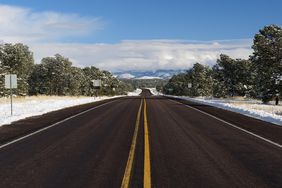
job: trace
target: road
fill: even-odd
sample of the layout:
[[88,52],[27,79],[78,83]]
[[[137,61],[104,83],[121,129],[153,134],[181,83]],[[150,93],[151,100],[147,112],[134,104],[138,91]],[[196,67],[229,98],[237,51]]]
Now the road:
[[[282,128],[278,126],[230,112],[199,104],[174,100],[165,97],[151,96],[149,90],[143,90],[141,96],[135,97],[126,97],[93,104],[78,111],[71,108],[67,110],[55,112],[48,116],[25,120],[16,123],[14,130],[21,126],[29,127],[42,126],[17,136],[9,136],[0,147],[0,187],[37,187],[133,187],[282,187]],[[8,128],[0,128],[0,135]],[[54,122],[56,116],[58,123]]]

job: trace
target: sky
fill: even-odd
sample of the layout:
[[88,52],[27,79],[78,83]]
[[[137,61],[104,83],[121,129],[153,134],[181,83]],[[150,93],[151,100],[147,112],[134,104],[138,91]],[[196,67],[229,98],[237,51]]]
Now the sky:
[[0,0],[0,41],[11,43],[21,42],[29,46],[34,53],[36,63],[40,63],[41,57],[52,56],[57,53],[69,58],[77,66],[83,67],[91,65],[114,72],[121,71],[138,70],[142,71],[164,69],[189,69],[197,62],[208,65],[214,65],[221,52],[235,58],[248,58],[252,53],[252,40],[255,34],[266,25],[274,24],[282,26],[282,16],[281,12],[282,0],[238,0],[234,1],[222,0],[135,0],[50,0],[46,1],[30,0]]

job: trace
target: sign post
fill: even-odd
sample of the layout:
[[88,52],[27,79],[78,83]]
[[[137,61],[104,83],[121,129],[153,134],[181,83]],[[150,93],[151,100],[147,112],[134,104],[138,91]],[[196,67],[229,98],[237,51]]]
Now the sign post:
[[91,80],[93,84],[93,86],[96,91],[96,97],[98,97],[98,91],[101,87],[102,85],[102,81],[98,79],[99,80]]
[[10,93],[11,105],[11,116],[13,116],[13,98],[12,100],[13,90],[11,90],[17,88],[17,75],[13,74],[8,74],[10,75],[5,75],[5,87],[6,89],[10,89]]

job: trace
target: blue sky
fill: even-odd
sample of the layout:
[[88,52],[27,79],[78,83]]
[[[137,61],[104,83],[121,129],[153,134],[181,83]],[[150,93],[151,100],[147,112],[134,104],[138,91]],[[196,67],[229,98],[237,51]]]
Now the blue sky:
[[224,0],[196,0],[192,1],[186,0],[143,0],[139,1],[135,0],[52,0],[45,1],[31,0],[1,0],[2,3],[30,8],[36,11],[53,11],[65,13],[76,13],[88,17],[100,17],[104,23],[104,28],[90,36],[78,39],[82,42],[92,42],[115,43],[125,39],[129,40],[150,39],[171,39],[194,40],[216,40],[233,39],[252,38],[257,31],[265,25],[272,24],[282,25],[282,15],[281,13],[282,1],[278,0],[238,0],[234,1]]
[[[151,57],[151,63],[158,63],[163,60],[159,56],[167,57],[172,56],[172,58],[163,58],[169,61],[169,65],[182,65],[174,68],[189,68],[193,62],[198,61],[204,64],[212,64],[221,52],[229,50],[232,57],[239,58],[247,58],[250,52],[251,40],[256,32],[265,25],[273,24],[282,25],[282,16],[281,12],[282,0],[238,0],[234,1],[224,0],[196,0],[192,1],[186,0],[97,0],[50,0],[46,1],[30,0],[0,0],[1,7],[4,11],[0,14],[0,20],[5,18],[8,20],[0,30],[0,40],[7,42],[24,42],[33,48],[40,48],[35,55],[38,60],[43,56],[51,54],[56,52],[47,49],[46,45],[60,45],[58,52],[71,56],[74,62],[82,66],[91,64],[89,59],[82,59],[80,54],[76,55],[70,54],[61,49],[64,44],[68,44],[91,48],[93,54],[118,46],[117,52],[121,50],[131,41],[130,49],[131,55],[122,55],[126,63],[139,60],[132,65],[142,62],[142,55],[145,64]],[[191,57],[186,53],[188,65],[183,65],[179,61],[185,61],[181,55],[179,49],[183,49],[183,40],[186,44],[184,50],[194,45],[195,49],[189,52],[202,51],[203,43],[215,49],[213,56],[204,58],[199,55]],[[149,52],[140,51],[140,48],[145,48],[144,44],[149,46],[148,41],[157,46],[161,46],[161,49],[151,49],[155,52],[159,51],[159,55],[148,55]],[[93,64],[102,68],[108,67],[106,64],[120,57],[116,55],[106,62],[104,57],[96,60]],[[230,51],[234,46],[234,38],[236,47],[235,51]],[[109,48],[101,47],[100,43],[104,44]],[[173,43],[174,49],[168,48]],[[155,41],[162,39],[162,43]],[[172,54],[175,50],[177,54]],[[109,56],[112,54],[104,53]]]

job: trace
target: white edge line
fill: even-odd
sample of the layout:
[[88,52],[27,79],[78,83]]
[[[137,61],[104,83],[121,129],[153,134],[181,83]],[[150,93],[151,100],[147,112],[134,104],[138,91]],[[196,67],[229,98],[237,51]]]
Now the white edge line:
[[168,99],[176,103],[178,103],[186,106],[187,107],[195,110],[213,118],[226,124],[242,131],[253,136],[262,140],[276,146],[280,148],[282,148],[282,145],[279,144],[263,137],[249,131],[239,127],[233,124],[222,119],[210,114],[198,109],[193,107],[186,104],[181,103],[177,101],[170,99]]
[[87,110],[83,111],[79,113],[64,119],[60,121],[43,128],[29,134],[14,140],[0,146],[0,149],[4,149],[3,148],[12,144],[20,141],[24,139],[32,136],[39,133],[51,128],[58,125],[59,124],[67,121],[81,115],[98,108],[114,102],[118,100],[120,99],[118,99],[116,100],[115,100],[108,102],[105,103],[94,107]]

